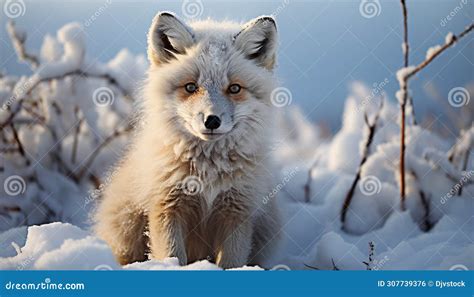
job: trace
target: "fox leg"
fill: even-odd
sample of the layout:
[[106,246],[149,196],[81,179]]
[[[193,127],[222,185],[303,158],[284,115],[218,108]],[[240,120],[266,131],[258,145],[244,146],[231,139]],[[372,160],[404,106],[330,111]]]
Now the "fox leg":
[[268,267],[269,260],[279,247],[281,235],[281,226],[280,215],[275,200],[270,200],[268,203],[259,209],[259,214],[255,216],[254,225],[254,229],[252,241],[252,252],[248,263],[252,265],[257,265],[261,267]]
[[140,208],[130,202],[126,203],[120,202],[115,202],[118,200],[108,200],[100,206],[97,216],[97,223],[94,229],[99,236],[108,243],[117,259],[120,264],[123,265],[139,261],[143,261],[147,259],[147,239],[145,234],[147,222],[146,214]]
[[[188,264],[188,259],[194,259],[193,252],[188,258],[186,242],[190,233],[195,234],[197,230],[200,230],[200,222],[203,216],[204,208],[200,197],[186,195],[182,193],[171,192],[163,201],[156,202],[153,206],[149,215],[150,244],[152,257],[158,259],[162,259],[168,257],[177,257],[180,265],[184,265]],[[194,247],[189,247],[190,252],[197,249]]]
[[247,264],[252,246],[252,233],[253,229],[247,199],[242,194],[235,190],[231,190],[218,196],[214,203],[208,226],[212,230],[211,233],[214,236],[213,245],[217,265],[222,268],[233,268],[242,266]]

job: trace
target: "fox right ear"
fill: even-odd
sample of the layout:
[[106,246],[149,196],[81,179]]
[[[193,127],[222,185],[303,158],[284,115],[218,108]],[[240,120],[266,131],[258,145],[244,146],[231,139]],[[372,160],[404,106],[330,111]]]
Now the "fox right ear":
[[148,32],[148,58],[153,65],[157,65],[168,62],[170,60],[176,58],[177,55],[186,53],[186,48],[190,47],[194,42],[194,35],[190,29],[170,12],[161,12],[156,15]]
[[276,23],[273,17],[269,16],[263,16],[252,20],[243,26],[243,29],[238,34],[234,36],[234,43],[237,48],[241,50],[248,59],[254,60],[257,64],[270,70],[274,68],[277,43],[277,32]]

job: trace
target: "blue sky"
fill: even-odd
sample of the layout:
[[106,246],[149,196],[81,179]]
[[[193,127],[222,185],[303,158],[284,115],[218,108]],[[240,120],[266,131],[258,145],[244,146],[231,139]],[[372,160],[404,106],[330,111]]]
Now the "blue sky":
[[[385,89],[393,101],[398,87],[394,72],[402,65],[401,39],[402,35],[402,21],[399,1],[378,1],[375,16],[366,18],[361,11],[361,1],[294,1],[290,0],[264,1],[217,1],[201,0],[200,17],[244,21],[263,14],[276,14],[281,42],[277,73],[283,85],[291,90],[293,103],[301,107],[308,118],[315,122],[328,124],[332,130],[337,129],[350,82],[356,80],[362,81],[370,86],[388,79]],[[25,14],[14,19],[20,27],[26,28],[29,34],[28,47],[38,49],[45,34],[54,34],[64,23],[75,21],[84,23],[102,7],[106,7],[97,18],[86,27],[88,50],[90,56],[106,62],[122,48],[129,48],[134,54],[146,52],[146,32],[155,13],[161,10],[173,11],[185,19],[182,1],[123,1],[113,0],[108,4],[105,0],[89,1],[25,1]],[[470,0],[408,0],[411,53],[411,63],[421,62],[430,46],[442,43],[448,31],[459,32],[474,19],[474,3]],[[474,64],[473,36],[467,38],[444,54],[411,82],[416,109],[420,119],[430,113],[443,115],[445,106],[441,106],[430,98],[424,87],[429,83],[434,84],[442,98],[446,98],[451,88],[465,85],[474,80]],[[18,64],[12,56],[13,52],[5,30],[6,17],[3,10],[1,14],[0,43],[0,69],[11,74],[30,73],[27,67]],[[455,11],[449,22],[444,19]],[[6,0],[2,0],[3,7]]]

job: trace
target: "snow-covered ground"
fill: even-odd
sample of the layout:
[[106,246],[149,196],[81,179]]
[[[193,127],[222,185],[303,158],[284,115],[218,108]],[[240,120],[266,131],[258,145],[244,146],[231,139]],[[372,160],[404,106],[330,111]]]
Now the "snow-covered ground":
[[[410,124],[407,128],[406,168],[407,192],[404,211],[400,202],[398,166],[399,150],[399,123],[397,106],[383,93],[376,94],[362,83],[354,82],[346,102],[340,131],[330,139],[321,138],[321,130],[305,120],[304,113],[294,106],[278,108],[275,142],[271,151],[279,170],[273,191],[261,199],[278,199],[282,214],[281,244],[271,264],[279,269],[368,269],[379,270],[402,269],[474,269],[474,230],[473,226],[474,160],[463,156],[473,149],[474,127],[464,131],[455,143],[439,136],[427,128]],[[220,269],[206,260],[180,268],[176,259],[152,260],[122,267],[117,264],[108,246],[89,231],[88,216],[107,181],[106,172],[119,156],[126,142],[126,119],[133,107],[133,91],[146,69],[146,60],[123,49],[113,60],[103,64],[86,55],[84,37],[78,24],[67,24],[55,36],[46,36],[39,56],[40,66],[33,69],[33,75],[21,77],[6,76],[0,77],[0,102],[12,111],[21,103],[31,109],[21,111],[16,118],[19,138],[24,145],[25,153],[15,151],[4,155],[2,178],[4,185],[0,190],[0,259],[0,269]],[[340,217],[344,202],[358,171],[361,177],[354,188],[343,224]],[[15,150],[15,141],[1,141],[2,149]],[[369,124],[376,127],[369,148],[365,145],[370,135]],[[0,124],[8,119],[8,110],[4,107],[0,114]],[[359,165],[364,154],[368,157],[359,171]],[[15,134],[5,127],[5,138]],[[255,266],[242,269],[260,269]],[[106,142],[110,135],[117,136]],[[30,125],[22,129],[22,123]]]

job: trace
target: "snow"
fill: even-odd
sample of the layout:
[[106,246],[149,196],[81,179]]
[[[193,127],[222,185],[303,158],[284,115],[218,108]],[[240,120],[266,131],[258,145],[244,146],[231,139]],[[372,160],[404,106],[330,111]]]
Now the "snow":
[[445,44],[451,44],[453,41],[454,43],[455,35],[451,32],[450,32],[446,35],[445,40]]
[[47,63],[43,64],[38,70],[36,74],[40,79],[59,76],[65,73],[74,71],[79,69],[83,61],[85,54],[85,34],[80,24],[78,23],[69,23],[61,28],[57,33],[57,42],[61,45],[63,50],[61,57],[57,60],[58,50],[57,51],[58,44],[50,40],[51,38],[46,39],[46,43],[45,47],[55,48],[42,52],[45,55],[47,53],[55,57],[56,59],[49,58]]
[[405,91],[406,93],[405,89],[407,86],[407,76],[414,71],[416,67],[414,66],[407,66],[409,67],[404,67],[398,70],[396,74],[396,76],[400,86],[400,90],[396,92],[396,97],[399,103],[401,104],[406,96]]
[[401,45],[402,47],[402,53],[405,55],[407,53],[408,49],[408,44],[404,42],[403,41]]
[[[116,262],[110,249],[105,242],[77,227],[67,223],[56,222],[39,226],[32,226],[28,228],[27,233],[26,243],[21,243],[24,239],[26,228],[14,229],[1,235],[0,242],[11,242],[11,247],[20,246],[15,256],[9,251],[10,257],[0,258],[0,270],[13,269],[26,270],[30,269],[77,270],[115,270],[119,269],[140,270],[221,270],[220,268],[206,260],[196,262],[183,267],[179,266],[177,258],[168,258],[161,261],[155,260],[130,264],[122,267]],[[237,269],[248,270],[258,270],[262,268],[245,266]],[[3,255],[8,254],[4,251]]]
[[[460,165],[464,155],[473,146],[474,128],[466,129],[456,143],[420,126],[407,125],[406,150],[406,210],[401,210],[399,195],[399,127],[397,107],[384,92],[375,92],[360,82],[351,85],[342,116],[342,128],[331,138],[322,137],[322,129],[305,120],[304,113],[295,106],[280,108],[275,120],[275,140],[269,152],[275,160],[275,182],[283,223],[281,244],[270,262],[270,266],[285,265],[292,269],[335,269],[366,269],[370,241],[375,247],[372,268],[379,270],[408,269],[448,269],[457,264],[473,269],[474,240],[472,215],[474,186],[472,182],[474,161],[469,159],[465,169]],[[19,129],[18,134],[30,157],[39,164],[25,165],[24,160],[13,154],[4,154],[2,180],[15,175],[23,179],[24,185],[18,195],[9,195],[4,186],[0,187],[0,269],[75,269],[216,270],[220,268],[206,260],[180,267],[176,258],[156,259],[120,266],[115,260],[110,248],[90,231],[89,216],[101,191],[108,184],[109,169],[118,159],[127,142],[128,135],[116,138],[88,167],[84,176],[74,177],[67,169],[79,169],[101,142],[127,121],[135,103],[132,97],[147,68],[144,56],[136,56],[126,49],[119,51],[115,57],[104,63],[87,56],[85,36],[81,24],[71,23],[60,29],[55,36],[47,35],[40,50],[40,67],[31,74],[21,77],[5,76],[0,79],[0,104],[14,106],[23,97],[41,98],[38,103],[44,111],[45,125],[32,125],[27,129]],[[367,160],[360,171],[360,179],[355,188],[342,231],[340,218],[341,207],[358,170],[368,131],[364,118],[365,113],[371,123],[383,99],[384,104],[379,117]],[[64,75],[72,71],[88,72],[90,77],[53,79],[40,84],[28,95],[28,90],[40,80]],[[93,99],[95,91],[105,87],[109,89],[107,100],[98,104]],[[411,66],[396,72],[402,90],[406,77],[415,68]],[[73,130],[77,129],[78,115],[82,122],[77,136],[79,141],[76,147]],[[17,119],[32,119],[27,112],[22,111]],[[422,195],[429,205],[429,214],[422,200]],[[94,184],[92,176],[99,179],[99,186]],[[113,78],[114,84],[99,76]],[[241,267],[254,270],[263,269],[259,267]],[[396,98],[401,99],[405,94],[399,93]],[[5,120],[4,108],[0,120]],[[426,228],[426,221],[433,226]]]
[[425,59],[428,60],[430,59],[441,50],[442,46],[440,45],[436,45],[431,47],[427,50]]
[[[9,195],[0,186],[0,201],[11,209],[19,208],[23,211],[10,211],[0,210],[0,232],[24,224],[31,225],[54,221],[68,222],[82,226],[86,225],[90,210],[93,205],[86,202],[89,190],[93,188],[94,178],[102,178],[121,152],[126,142],[125,135],[116,138],[98,154],[90,166],[79,176],[82,167],[101,142],[114,133],[115,129],[125,128],[128,123],[134,104],[135,91],[143,78],[148,65],[143,55],[136,56],[126,49],[121,50],[110,61],[103,63],[87,56],[85,34],[80,23],[71,23],[61,27],[55,35],[47,34],[43,41],[38,59],[41,63],[31,74],[17,77],[7,75],[0,78],[0,120],[2,124],[8,117],[10,110],[14,110],[23,99],[37,98],[36,105],[26,104],[34,114],[22,110],[15,119],[19,123],[23,123],[18,130],[18,136],[25,149],[29,164],[25,166],[25,159],[15,154],[2,155],[2,176],[17,175],[24,181],[25,187],[19,195]],[[9,147],[16,148],[16,143],[1,141],[1,148]],[[16,32],[23,32],[10,24],[9,30]],[[39,120],[36,114],[40,114],[44,118]],[[68,75],[71,73],[80,73],[83,75]],[[71,176],[73,170],[78,176]],[[101,95],[96,95],[102,90]]]
[[[442,45],[436,45],[431,47],[427,50],[425,59],[427,60],[431,59],[442,49],[443,45]],[[445,43],[444,45],[449,45],[455,42],[455,35],[451,32],[449,32],[445,37]]]

